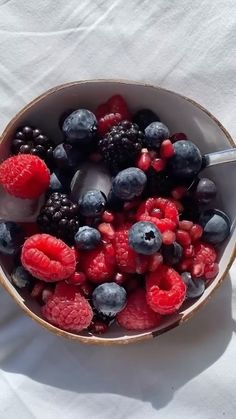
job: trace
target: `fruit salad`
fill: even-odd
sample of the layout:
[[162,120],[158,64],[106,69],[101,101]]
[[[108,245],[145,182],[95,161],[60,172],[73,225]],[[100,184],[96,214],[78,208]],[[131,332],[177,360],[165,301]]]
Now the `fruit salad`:
[[0,184],[5,194],[18,199],[22,206],[30,199],[41,203],[34,222],[17,222],[13,219],[0,219],[0,252],[14,261],[14,269],[9,279],[19,291],[28,293],[41,307],[42,318],[61,329],[76,333],[84,331],[90,334],[105,334],[114,323],[124,330],[144,331],[159,326],[167,316],[182,310],[186,301],[190,303],[201,296],[209,284],[218,274],[218,255],[221,245],[230,234],[230,221],[228,215],[213,205],[217,192],[217,187],[213,180],[200,176],[202,165],[202,155],[198,147],[183,132],[173,133],[151,109],[141,109],[132,114],[124,98],[117,94],[98,106],[96,110],[82,108],[66,111],[57,123],[63,134],[64,141],[59,144],[39,127],[25,126],[17,129],[11,143],[11,155],[0,164]]

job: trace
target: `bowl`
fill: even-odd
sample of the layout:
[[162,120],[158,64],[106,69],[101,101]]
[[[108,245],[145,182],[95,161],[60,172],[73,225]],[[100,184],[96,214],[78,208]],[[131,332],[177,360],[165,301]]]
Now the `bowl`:
[[[150,108],[159,115],[161,119],[169,128],[171,132],[185,132],[190,139],[199,146],[202,153],[208,153],[236,146],[229,134],[219,121],[208,111],[194,101],[177,93],[158,87],[137,82],[113,80],[90,80],[69,83],[55,87],[38,97],[21,110],[8,124],[2,135],[0,143],[0,159],[2,160],[8,156],[11,139],[17,127],[29,123],[42,129],[52,138],[57,138],[58,142],[63,139],[58,124],[59,118],[66,109],[75,109],[81,107],[93,110],[101,103],[105,101],[111,96],[118,93],[124,96],[131,110],[135,111],[142,108]],[[213,293],[222,283],[236,255],[236,194],[231,193],[236,183],[236,164],[231,163],[208,168],[201,175],[208,175],[216,182],[218,189],[218,199],[217,206],[222,209],[230,216],[232,223],[231,234],[220,249],[219,274],[209,285],[201,297],[183,305],[179,313],[166,317],[164,321],[159,327],[143,332],[127,332],[115,326],[111,328],[110,332],[103,336],[93,336],[86,332],[78,334],[63,331],[45,321],[40,314],[40,307],[26,294],[15,289],[9,280],[12,269],[12,260],[4,256],[0,256],[0,281],[3,286],[25,313],[38,323],[49,331],[61,336],[84,343],[97,344],[126,344],[151,339],[189,320],[210,298]]]

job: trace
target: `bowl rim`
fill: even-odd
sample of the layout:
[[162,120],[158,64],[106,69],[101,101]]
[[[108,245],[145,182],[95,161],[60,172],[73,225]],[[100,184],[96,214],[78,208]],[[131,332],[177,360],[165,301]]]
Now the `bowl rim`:
[[[210,291],[209,295],[188,313],[179,315],[172,323],[160,330],[140,333],[140,335],[120,337],[121,338],[109,338],[93,336],[88,337],[65,331],[58,328],[45,321],[32,311],[24,304],[22,299],[17,297],[11,286],[10,281],[5,281],[0,272],[0,283],[6,290],[14,300],[29,317],[48,330],[56,335],[68,338],[72,340],[88,344],[115,345],[135,343],[151,339],[168,331],[186,322],[201,308],[207,303],[217,288],[221,285],[225,278],[236,257],[236,243],[232,250],[227,266],[212,290]],[[230,145],[234,148],[236,148],[236,144],[230,134],[215,116],[204,107],[194,100],[174,91],[155,85],[144,82],[124,79],[90,79],[86,80],[74,81],[55,86],[49,89],[38,96],[27,104],[19,111],[15,115],[6,126],[0,138],[0,147],[4,140],[15,123],[25,112],[48,96],[60,90],[82,84],[99,83],[110,83],[141,86],[163,91],[177,96],[189,102],[202,111],[214,121],[225,135]]]

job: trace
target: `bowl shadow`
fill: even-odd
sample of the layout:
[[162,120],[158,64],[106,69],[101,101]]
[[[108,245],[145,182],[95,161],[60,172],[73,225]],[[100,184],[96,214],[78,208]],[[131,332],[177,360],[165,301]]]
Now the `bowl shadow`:
[[232,318],[231,306],[232,298],[232,285],[228,274],[220,289],[208,303],[187,323],[153,340],[134,345],[114,346],[92,346],[84,345],[52,335],[29,319],[21,316],[18,308],[11,314],[14,307],[6,295],[2,296],[6,302],[0,306],[0,347],[5,346],[5,355],[0,355],[0,365],[3,371],[25,375],[37,382],[76,393],[112,395],[118,395],[151,403],[156,410],[163,408],[173,397],[176,392],[187,383],[215,363],[225,351],[236,328],[235,322]]

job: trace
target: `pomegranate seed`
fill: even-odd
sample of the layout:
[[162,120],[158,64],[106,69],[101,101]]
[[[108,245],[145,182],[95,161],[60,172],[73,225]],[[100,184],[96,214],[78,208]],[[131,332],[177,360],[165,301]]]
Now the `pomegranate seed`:
[[190,245],[186,247],[183,249],[183,253],[185,257],[189,258],[194,256],[194,249],[193,245],[190,244]]
[[205,266],[204,275],[207,280],[212,279],[213,279],[218,275],[219,271],[219,267],[217,263],[213,263],[209,265],[207,265]]
[[107,114],[109,114],[109,108],[107,103],[105,103],[100,105],[96,108],[95,115],[97,119],[98,120],[102,118]]
[[122,285],[127,279],[127,275],[126,275],[123,273],[121,273],[117,272],[114,278],[114,283],[115,281],[118,285]]
[[183,198],[186,194],[187,192],[187,188],[184,186],[178,186],[171,191],[171,195],[174,199],[179,200]]
[[173,143],[174,143],[181,140],[187,140],[187,136],[183,133],[177,133],[173,134],[170,138],[170,139],[172,142]]
[[93,153],[89,155],[89,160],[96,163],[96,162],[100,162],[102,159],[102,155],[99,153]]
[[102,221],[106,223],[112,223],[114,220],[114,214],[113,216],[112,212],[108,211],[104,211],[104,213],[102,215]]
[[136,165],[137,167],[145,172],[150,168],[151,164],[151,159],[150,155],[148,151],[144,152],[141,152],[141,153],[136,163]]
[[93,285],[89,282],[88,281],[84,283],[80,285],[79,284],[79,288],[83,295],[87,298],[91,297],[92,293],[94,289]]
[[129,211],[129,210],[138,208],[141,202],[141,201],[137,199],[133,199],[135,200],[125,202],[123,207],[124,211]]
[[48,300],[53,294],[53,290],[50,288],[44,288],[42,292],[41,298],[43,303],[46,303]]
[[193,277],[200,277],[204,275],[204,272],[205,266],[203,262],[198,262],[193,264],[191,272]]
[[156,172],[159,172],[164,170],[166,165],[166,161],[163,159],[159,158],[155,158],[152,162],[151,165]]
[[96,320],[92,322],[89,328],[90,332],[96,334],[102,334],[106,333],[108,329],[108,325],[104,322],[99,320]]
[[106,241],[108,240],[109,241],[113,240],[115,236],[115,231],[113,227],[110,223],[102,223],[98,225],[98,230],[99,230],[101,234],[103,239]]
[[160,148],[160,154],[161,158],[166,159],[167,159],[171,158],[174,154],[174,150],[172,142],[168,139],[167,139],[163,141]]
[[196,241],[201,238],[201,237],[203,233],[203,229],[200,225],[196,224],[194,224],[191,229],[190,232],[190,234],[192,241]]
[[168,245],[172,244],[176,239],[176,236],[174,232],[169,230],[167,230],[163,233],[162,234],[162,240],[163,244]]
[[85,274],[82,272],[75,272],[69,279],[68,277],[68,282],[76,285],[80,285],[85,283],[87,279],[86,278]]
[[46,284],[41,281],[38,281],[34,286],[31,292],[31,295],[32,297],[38,299],[36,298],[41,298],[43,289],[44,289],[45,285]]
[[156,270],[163,262],[163,256],[159,253],[157,253],[151,256],[150,255],[149,270],[151,272],[157,271]]
[[180,229],[176,231],[176,241],[184,247],[186,247],[190,245],[191,243],[191,238],[188,232]]
[[188,220],[183,220],[179,222],[179,226],[181,230],[189,231],[192,227],[193,226],[193,222]]

